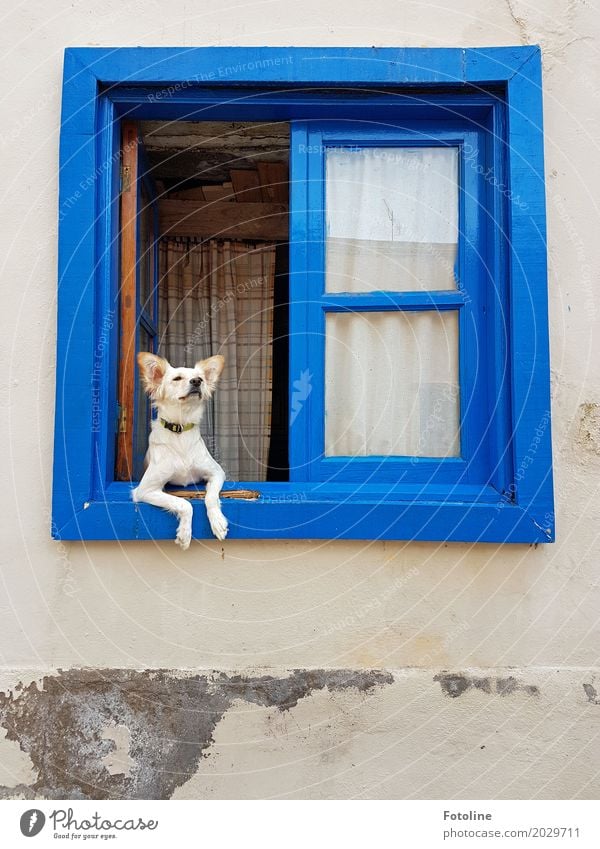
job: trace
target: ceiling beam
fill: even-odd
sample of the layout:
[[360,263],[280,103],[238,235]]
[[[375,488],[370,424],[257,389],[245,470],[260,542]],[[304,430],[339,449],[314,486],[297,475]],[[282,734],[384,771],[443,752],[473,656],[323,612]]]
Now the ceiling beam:
[[222,238],[277,241],[287,241],[289,237],[288,230],[288,205],[280,203],[234,203],[223,201],[204,203],[165,199],[159,203],[159,225],[161,235],[189,236],[203,238]]

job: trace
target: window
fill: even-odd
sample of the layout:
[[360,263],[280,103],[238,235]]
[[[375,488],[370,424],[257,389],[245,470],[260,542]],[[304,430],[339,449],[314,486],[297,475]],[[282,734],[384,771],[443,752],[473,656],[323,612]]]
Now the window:
[[288,308],[289,124],[285,122],[145,121],[121,123],[120,281],[119,424],[116,451],[116,478],[121,481],[140,480],[150,425],[149,405],[139,377],[135,355],[139,350],[155,351],[175,365],[189,366],[218,352],[225,356],[226,368],[215,396],[208,402],[203,424],[203,438],[231,481],[287,480],[287,390],[288,336],[285,318]]
[[[307,151],[308,197],[306,228],[310,254],[305,285],[306,325],[311,331],[300,338],[296,355],[298,372],[304,362],[313,376],[312,409],[302,418],[306,431],[291,444],[296,453],[293,463],[316,481],[383,482],[401,492],[405,484],[487,484],[491,472],[486,415],[488,400],[485,371],[477,366],[487,360],[484,348],[491,333],[485,310],[487,230],[493,224],[486,215],[485,165],[485,132],[471,129],[470,123],[447,119],[435,123],[406,115],[401,125],[358,123],[298,125],[292,151]],[[476,153],[468,162],[467,151]]]
[[[73,49],[66,52],[61,146],[59,322],[53,528],[62,539],[172,538],[172,516],[130,501],[131,478],[139,477],[150,414],[133,369],[136,349],[159,349],[179,304],[161,290],[168,216],[164,202],[189,204],[199,187],[189,184],[183,199],[157,185],[143,147],[145,121],[178,127],[179,122],[238,122],[246,127],[285,124],[289,133],[289,241],[272,239],[276,284],[270,295],[269,357],[273,366],[255,369],[263,423],[269,421],[270,444],[259,427],[265,474],[240,461],[240,477],[225,488],[257,491],[254,500],[230,499],[225,504],[233,538],[364,538],[546,543],[554,538],[551,458],[543,164],[539,50],[528,47],[479,50],[380,50],[196,48],[187,51],[134,49]],[[244,218],[240,193],[258,189],[248,172],[237,193],[232,186],[220,233]],[[227,268],[269,242],[261,231],[250,249],[228,248]],[[194,536],[208,536],[204,511],[194,512]],[[267,198],[287,220],[287,185],[284,196]],[[230,415],[214,409],[211,428],[221,421],[230,426]],[[243,368],[230,398],[243,387]],[[262,186],[283,186],[283,179],[269,179]]]

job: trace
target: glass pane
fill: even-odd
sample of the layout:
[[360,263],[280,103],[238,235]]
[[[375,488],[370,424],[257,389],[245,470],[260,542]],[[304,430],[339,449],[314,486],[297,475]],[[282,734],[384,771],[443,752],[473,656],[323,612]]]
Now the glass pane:
[[330,148],[326,154],[326,291],[333,292],[447,290],[456,288],[455,268],[458,239],[458,148],[383,148]]
[[[133,480],[139,480],[143,474],[143,462],[147,448],[150,429],[150,404],[138,374],[136,385],[135,410],[133,452]],[[144,328],[139,327],[139,351],[153,351],[153,338]]]
[[150,202],[150,198],[142,182],[141,189],[140,230],[139,236],[140,246],[140,303],[141,307],[151,319],[154,319],[153,306],[154,259],[153,218],[153,208]]
[[330,456],[364,456],[375,455],[444,457],[460,455],[458,363],[458,313],[454,311],[388,311],[364,313],[328,313],[326,319],[325,455]]

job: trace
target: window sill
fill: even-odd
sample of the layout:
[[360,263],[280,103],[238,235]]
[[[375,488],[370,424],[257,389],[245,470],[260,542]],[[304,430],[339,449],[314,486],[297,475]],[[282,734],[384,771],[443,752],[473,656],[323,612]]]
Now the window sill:
[[[537,543],[554,541],[553,531],[543,517],[533,517],[518,505],[507,501],[492,487],[459,486],[447,487],[387,487],[379,485],[366,486],[288,483],[244,483],[243,488],[260,492],[260,498],[246,500],[235,498],[223,499],[223,509],[230,523],[229,539],[370,539],[505,543]],[[71,504],[71,517],[53,536],[65,540],[167,540],[175,537],[176,519],[164,511],[145,504],[134,504],[130,499],[131,484],[111,483],[100,498],[87,502],[79,508]],[[197,539],[212,539],[202,500],[194,498],[193,536]],[[241,489],[239,484],[227,483],[225,490]]]

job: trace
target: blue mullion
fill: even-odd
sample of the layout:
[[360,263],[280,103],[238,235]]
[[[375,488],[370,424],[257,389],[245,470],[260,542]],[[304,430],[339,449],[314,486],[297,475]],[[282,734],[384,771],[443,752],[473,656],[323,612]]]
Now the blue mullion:
[[486,203],[488,220],[487,233],[487,245],[486,304],[488,333],[495,343],[488,346],[488,374],[490,421],[489,447],[490,461],[490,483],[501,493],[505,492],[513,478],[513,445],[511,423],[510,303],[509,298],[509,269],[507,251],[510,241],[507,218],[506,188],[507,184],[506,110],[504,104],[491,111],[486,127],[487,131],[486,158],[493,166],[493,172],[497,177],[497,186],[488,181]]
[[424,489],[442,484],[456,484],[460,485],[469,483],[468,462],[460,457],[434,457],[424,456],[412,457],[403,455],[381,456],[376,455],[360,456],[346,456],[340,455],[324,457],[319,466],[320,480],[328,486],[352,482],[361,483],[368,488],[371,484],[379,484],[385,482],[389,484],[420,484]]
[[[486,355],[489,335],[486,328],[485,267],[487,256],[485,190],[485,138],[482,132],[466,132],[459,153],[459,242],[458,285],[465,304],[459,315],[459,384],[460,388],[461,456],[470,461],[466,479],[470,483],[487,480],[489,474],[489,455],[487,430],[489,426],[488,408]],[[475,151],[475,158],[470,154]]]
[[464,141],[466,126],[464,119],[443,122],[427,120],[422,118],[413,118],[409,115],[401,124],[395,119],[387,122],[356,119],[353,123],[354,129],[349,132],[347,127],[328,122],[320,122],[323,146],[344,147],[360,150],[376,147],[407,147],[411,148],[448,147],[459,147]]
[[308,160],[305,152],[307,148],[309,135],[308,124],[300,121],[290,121],[290,233],[289,256],[289,345],[289,481],[302,481],[307,479],[307,461],[310,436],[311,394],[304,398],[305,393],[302,389],[302,375],[306,373],[309,362],[309,336],[307,330],[309,322],[308,299],[307,295],[309,274],[308,264],[311,251],[309,240],[309,187]]
[[306,461],[307,481],[321,480],[320,464],[324,453],[325,425],[325,348],[326,332],[325,315],[321,307],[322,298],[325,291],[325,158],[323,154],[323,137],[320,127],[310,126],[308,137],[309,150],[318,153],[308,153],[308,231],[309,241],[307,307],[307,329],[309,336],[309,367],[312,389],[310,397],[309,432]]
[[432,290],[405,292],[377,291],[361,294],[350,293],[334,294],[325,294],[321,296],[320,303],[323,311],[340,312],[346,311],[357,312],[399,310],[452,310],[459,309],[464,306],[464,296],[458,291],[436,291]]

